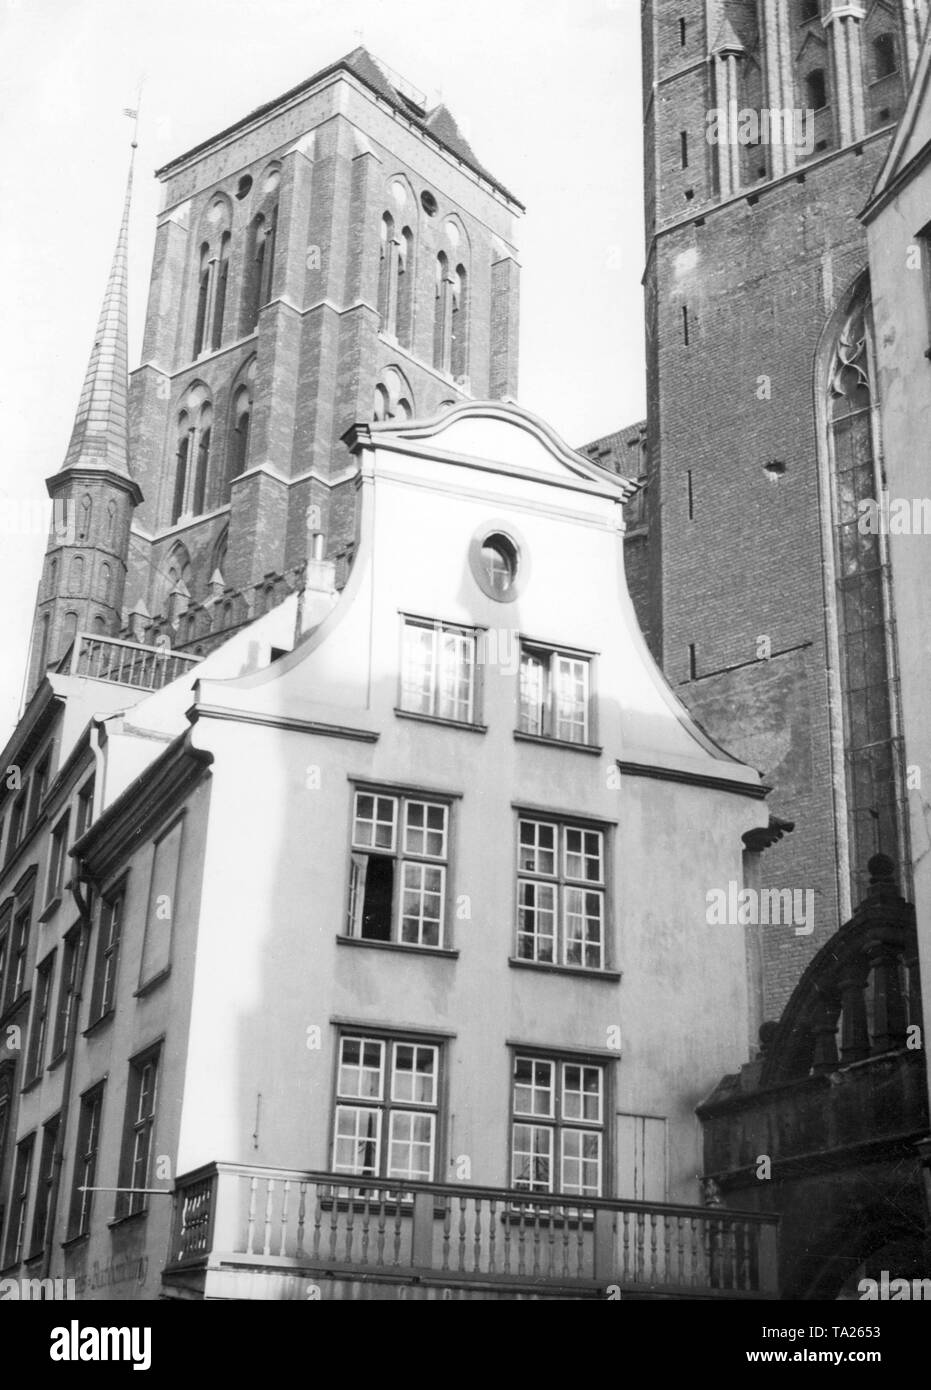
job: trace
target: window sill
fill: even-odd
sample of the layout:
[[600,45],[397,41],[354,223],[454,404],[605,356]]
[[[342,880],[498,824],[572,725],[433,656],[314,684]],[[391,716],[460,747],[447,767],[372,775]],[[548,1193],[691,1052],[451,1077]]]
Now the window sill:
[[169,965],[138,987],[133,993],[133,998],[144,998],[166,980],[171,972],[171,965]]
[[22,1087],[20,1093],[22,1095],[27,1095],[36,1089],[40,1084],[42,1080],[42,1072],[30,1078]]
[[69,1237],[61,1242],[61,1248],[64,1250],[71,1250],[77,1248],[79,1245],[88,1243],[90,1239],[90,1231],[85,1231]]
[[508,963],[511,968],[525,969],[579,978],[617,983],[622,980],[622,972],[614,970],[563,965],[547,962],[541,962],[509,956]]
[[112,1007],[92,1022],[83,1032],[83,1036],[87,1038],[92,1036],[105,1025],[113,1019],[115,1011]]
[[43,910],[37,919],[41,923],[45,923],[55,914],[62,901],[62,897],[61,893],[56,893]]
[[439,716],[435,716],[407,710],[400,707],[395,707],[394,713],[400,718],[482,734],[487,733],[487,725],[472,722],[460,721]]
[[46,1070],[49,1072],[55,1071],[65,1060],[67,1056],[67,1049],[65,1048],[57,1053],[48,1064]]
[[148,1216],[148,1208],[144,1207],[136,1211],[116,1218],[107,1223],[108,1229],[113,1230],[128,1224],[140,1221]]
[[599,756],[604,752],[602,746],[588,743],[579,743],[567,740],[559,739],[546,735],[541,735],[515,730],[514,735],[515,741],[531,743],[537,745],[550,746],[571,751]]
[[336,940],[338,945],[353,947],[370,948],[385,950],[392,952],[444,958],[454,960],[459,958],[459,951],[451,948],[423,946],[402,942],[391,942],[359,937],[352,937],[337,933]]
[[6,1023],[22,1010],[24,1006],[28,1005],[30,998],[30,991],[22,992],[15,1000],[14,999],[0,1017],[0,1032],[5,1027]]

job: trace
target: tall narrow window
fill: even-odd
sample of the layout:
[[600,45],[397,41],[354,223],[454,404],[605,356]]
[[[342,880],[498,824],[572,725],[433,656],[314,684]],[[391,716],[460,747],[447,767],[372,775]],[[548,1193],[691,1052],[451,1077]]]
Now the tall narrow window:
[[59,821],[52,832],[50,850],[46,896],[46,902],[49,903],[61,897],[67,863],[67,854],[70,813],[66,813]]
[[390,332],[391,309],[393,294],[392,281],[394,277],[394,220],[387,211],[382,217],[380,224],[380,246],[378,298],[379,325],[382,332]]
[[201,410],[198,422],[197,439],[197,448],[192,507],[194,516],[202,515],[205,509],[205,504],[209,465],[212,427],[212,409],[206,403]]
[[252,408],[249,390],[246,386],[242,386],[236,392],[233,403],[233,425],[228,464],[225,500],[229,500],[233,480],[245,471],[247,465]]
[[120,1161],[116,1213],[117,1219],[143,1210],[147,1207],[147,1190],[150,1181],[157,1096],[159,1051],[154,1050],[130,1062],[130,1070],[122,1150]]
[[210,290],[211,265],[209,244],[205,241],[200,248],[200,265],[198,275],[198,289],[192,357],[197,358],[202,352],[204,347]]
[[866,865],[872,855],[881,851],[899,862],[903,892],[907,893],[911,870],[902,844],[906,817],[902,746],[895,730],[893,696],[896,661],[894,634],[884,614],[891,608],[885,535],[861,529],[861,503],[880,499],[883,484],[875,453],[872,390],[872,312],[866,294],[854,304],[837,338],[829,369],[828,404],[830,424],[833,518],[839,670],[844,711],[848,835],[852,906],[861,900],[868,888]]
[[263,259],[263,279],[261,301],[263,305],[271,300],[273,292],[273,281],[275,265],[277,236],[278,208],[276,204],[267,214],[267,232],[265,252]]
[[450,363],[449,354],[449,264],[445,253],[441,251],[438,255],[435,266],[434,334],[433,365],[439,370],[448,372]]
[[687,471],[687,494],[688,518],[690,521],[694,519],[694,496],[693,473],[691,469]]
[[175,525],[183,514],[187,487],[187,478],[191,438],[190,423],[187,414],[182,414],[178,423],[178,441],[176,453],[175,476],[171,520]]
[[683,170],[689,167],[688,133],[685,130],[680,133],[680,148],[681,166]]
[[68,1239],[87,1234],[89,1230],[96,1178],[104,1088],[102,1082],[82,1096],[77,1136],[74,1172],[69,1213]]
[[227,295],[229,270],[230,246],[231,237],[229,232],[225,232],[221,239],[219,259],[216,272],[217,276],[211,340],[211,350],[218,350],[222,343],[223,329]]
[[465,267],[460,263],[456,268],[451,289],[450,360],[451,374],[458,380],[464,379],[468,372],[468,320],[469,314],[468,291],[468,279]]
[[17,1145],[16,1160],[11,1191],[10,1210],[7,1231],[7,1239],[4,1254],[4,1264],[8,1266],[18,1264],[25,1255],[26,1222],[30,1188],[35,1135],[31,1134]]
[[39,620],[38,640],[38,661],[37,665],[39,678],[44,676],[48,662],[49,644],[50,614],[46,611]]
[[33,773],[30,790],[30,800],[27,824],[27,829],[32,827],[38,819],[47,788],[50,763],[50,753],[45,753],[37,764]]
[[76,987],[76,976],[80,939],[80,929],[76,926],[64,937],[64,950],[52,1047],[52,1061],[66,1053]]
[[101,602],[106,603],[110,603],[111,595],[112,572],[110,564],[103,563],[100,568],[98,578],[98,597]]
[[265,273],[266,239],[267,231],[265,219],[260,213],[253,220],[249,229],[241,317],[240,331],[244,335],[255,331],[262,300]]
[[119,893],[108,899],[100,899],[98,941],[90,1010],[90,1024],[97,1022],[111,1012],[114,1006],[123,909],[123,894]]
[[67,611],[64,616],[62,628],[62,637],[61,648],[62,654],[66,654],[73,646],[77,633],[78,614],[73,611]]
[[396,335],[401,346],[409,350],[412,342],[414,295],[414,266],[413,235],[409,227],[403,227],[398,251],[397,274],[397,286]]
[[75,840],[79,839],[89,827],[92,821],[95,779],[93,775],[84,785],[79,792],[77,802],[77,810],[75,830]]
[[51,1191],[54,1179],[54,1166],[55,1152],[61,1116],[55,1116],[43,1126],[36,1197],[32,1228],[30,1256],[38,1255],[45,1248]]
[[689,311],[687,306],[682,306],[682,319],[683,343],[687,348],[690,344],[690,330]]
[[679,40],[682,47],[686,46],[687,38],[687,22],[684,18],[680,18],[678,22],[679,28]]
[[69,568],[68,577],[68,583],[69,593],[73,596],[82,596],[84,592],[84,578],[85,562],[83,556],[77,555],[72,558]]
[[55,954],[54,949],[37,968],[35,990],[26,1073],[27,1083],[36,1079],[44,1068]]

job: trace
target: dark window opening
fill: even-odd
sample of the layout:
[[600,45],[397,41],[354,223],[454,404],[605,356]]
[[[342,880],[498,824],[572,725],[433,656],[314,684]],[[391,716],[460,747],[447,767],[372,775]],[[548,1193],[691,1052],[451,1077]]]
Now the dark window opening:
[[892,75],[897,71],[897,61],[894,35],[888,31],[877,36],[873,44],[875,75],[876,81]]
[[366,940],[391,941],[391,924],[394,878],[394,859],[382,856],[369,856],[364,871],[364,884],[360,935]]
[[687,35],[687,22],[684,18],[680,18],[678,22],[679,28],[679,36],[680,46],[684,47],[686,45]]
[[817,67],[808,73],[805,80],[808,104],[816,111],[824,108],[827,104],[827,93],[825,71]]
[[681,168],[686,169],[689,165],[688,134],[685,130],[680,133]]
[[683,337],[683,342],[687,348],[690,344],[690,333],[689,312],[687,306],[683,306],[682,311]]

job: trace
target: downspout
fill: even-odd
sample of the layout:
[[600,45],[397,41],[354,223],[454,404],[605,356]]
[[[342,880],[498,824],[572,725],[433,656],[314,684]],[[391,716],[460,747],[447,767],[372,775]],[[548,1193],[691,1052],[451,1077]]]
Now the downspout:
[[53,1172],[44,1237],[43,1278],[49,1278],[57,1213],[68,1116],[70,1108],[75,1061],[77,1032],[82,999],[84,973],[87,959],[91,925],[92,893],[82,894],[79,885],[92,884],[81,861],[77,860],[75,873],[69,886],[80,915],[81,930],[67,1040],[67,1048],[59,1123],[53,1160]]

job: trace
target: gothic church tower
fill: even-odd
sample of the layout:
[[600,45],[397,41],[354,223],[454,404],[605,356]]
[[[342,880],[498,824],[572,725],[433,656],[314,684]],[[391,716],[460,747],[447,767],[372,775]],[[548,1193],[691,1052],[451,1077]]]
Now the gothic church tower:
[[797,831],[764,855],[765,887],[815,889],[816,928],[809,937],[785,928],[765,928],[769,1015],[777,1013],[805,961],[862,897],[867,859],[880,848],[897,860],[908,883],[902,752],[898,715],[894,621],[883,540],[857,533],[857,501],[879,495],[883,476],[871,388],[871,322],[865,236],[858,218],[882,163],[916,61],[925,0],[646,0],[642,7],[645,103],[650,601],[647,627],[665,672],[702,723],[735,754],[766,771],[774,813],[794,819]]

